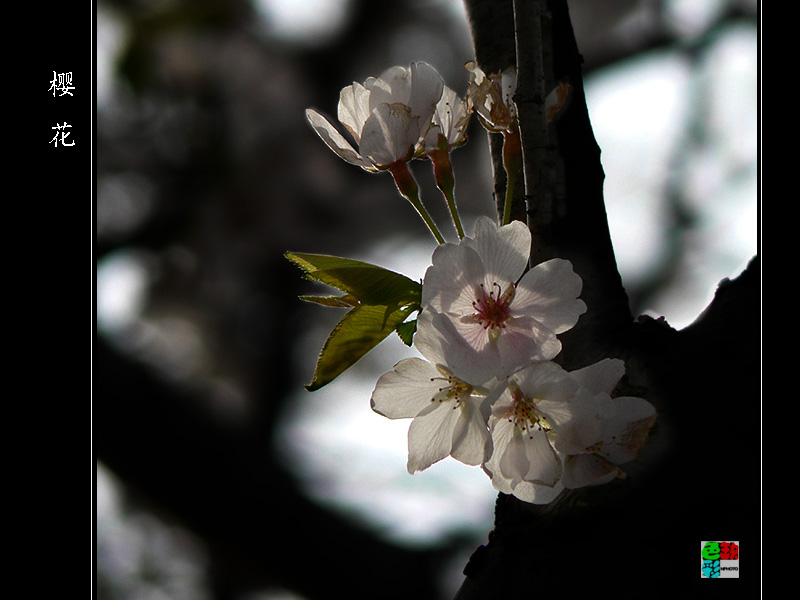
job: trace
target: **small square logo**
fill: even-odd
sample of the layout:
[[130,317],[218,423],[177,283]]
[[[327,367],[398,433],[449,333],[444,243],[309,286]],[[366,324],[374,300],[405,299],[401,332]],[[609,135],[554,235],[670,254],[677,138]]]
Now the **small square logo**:
[[739,578],[739,541],[701,541],[700,554],[701,578]]

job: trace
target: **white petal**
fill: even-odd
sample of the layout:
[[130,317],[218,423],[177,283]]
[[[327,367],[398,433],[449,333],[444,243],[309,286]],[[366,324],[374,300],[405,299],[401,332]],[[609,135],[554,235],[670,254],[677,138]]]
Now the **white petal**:
[[480,465],[487,459],[491,444],[491,440],[486,421],[481,414],[478,403],[471,399],[463,400],[458,410],[461,413],[453,433],[451,456],[463,463],[470,465]]
[[[414,344],[418,351],[427,359],[447,367],[456,377],[474,386],[480,386],[495,378],[501,361],[496,346],[487,346],[481,353],[463,336],[463,332],[456,328],[453,318],[449,315],[438,313],[430,309],[424,309],[420,314],[417,321],[417,331],[414,338]],[[482,334],[486,337],[486,332],[478,325]]]
[[423,283],[421,304],[425,308],[431,308],[439,312],[451,312],[460,316],[474,313],[473,301],[477,298],[477,290],[484,279],[484,267],[480,257],[474,250],[464,245],[445,243],[437,247],[433,254],[431,267],[427,269]]
[[415,62],[410,65],[412,87],[408,103],[413,115],[419,115],[423,121],[421,126],[425,132],[432,121],[434,111],[443,93],[444,83],[440,74],[430,65],[424,62]]
[[571,371],[570,375],[583,386],[594,394],[603,393],[610,394],[623,376],[625,372],[625,366],[624,361],[617,359],[603,359],[603,360],[578,370]]
[[562,367],[553,362],[537,362],[529,365],[514,375],[512,379],[516,381],[524,395],[529,398],[546,399],[552,402],[569,402],[580,388],[577,384]]
[[[507,284],[516,282],[527,266],[531,248],[531,235],[526,225],[519,221],[515,221],[498,229],[494,222],[487,217],[480,217],[476,222],[474,239],[465,238],[461,244],[474,248],[482,260],[486,274],[486,285],[491,287],[494,282],[500,283],[505,291]],[[516,297],[512,305],[517,303]]]
[[494,474],[502,475],[502,471],[500,463],[513,439],[516,432],[516,426],[506,417],[506,410],[511,406],[512,402],[510,393],[506,391],[501,396],[495,403],[489,421],[489,426],[492,443],[492,453],[489,459],[486,463],[487,468]]
[[562,481],[566,488],[570,489],[603,484],[613,480],[622,475],[622,471],[601,458],[597,456],[588,454],[567,457],[565,461]]
[[410,473],[426,469],[434,463],[448,456],[452,448],[453,432],[460,415],[460,411],[454,407],[455,402],[442,402],[432,406],[422,411],[411,423],[408,434],[409,454],[407,468]]
[[454,125],[456,117],[455,111],[456,111],[460,100],[456,92],[445,85],[443,89],[441,97],[436,106],[433,116],[433,123],[438,126],[445,137],[449,137]]
[[637,457],[647,441],[650,429],[656,418],[656,412],[654,407],[644,399],[632,397],[618,397],[609,400],[615,405],[614,416],[606,420],[606,429],[602,435],[603,445],[600,454],[609,461],[616,464],[622,464]]
[[522,480],[526,477],[531,468],[526,447],[525,440],[515,426],[513,432],[509,437],[507,444],[503,453],[499,458],[499,466],[501,474],[512,481],[512,486]]
[[[489,422],[493,446],[492,454],[483,468],[491,478],[495,488],[504,493],[513,494],[517,497],[528,502],[543,504],[550,502],[559,494],[563,487],[558,479],[561,471],[560,459],[550,446],[544,434],[536,431],[537,438],[533,441],[519,431],[515,424],[509,421],[505,415],[513,402],[511,393],[507,390],[495,401]],[[512,452],[523,452],[524,456],[516,455],[504,458],[510,447]],[[531,448],[526,447],[526,442],[533,443]],[[505,470],[500,465],[503,461]],[[542,441],[545,446],[538,445]],[[519,445],[512,447],[512,443]]]
[[536,430],[523,431],[506,416],[504,406],[509,405],[508,399],[511,395],[504,393],[504,398],[499,399],[491,418],[490,423],[493,446],[493,453],[489,462],[497,473],[510,480],[512,488],[522,480],[553,485],[560,474],[560,461],[543,432]]
[[484,420],[488,421],[494,407],[503,393],[507,390],[509,381],[508,378],[493,378],[482,385],[475,387],[485,394],[480,406],[480,409],[483,416]]
[[656,415],[655,407],[645,399],[636,397],[628,397],[621,396],[612,399],[616,408],[616,414],[615,421],[622,422],[633,423],[652,418]]
[[530,467],[523,480],[529,482],[542,484],[548,486],[554,485],[561,478],[562,467],[560,459],[548,440],[547,434],[534,429],[525,440],[525,450],[527,454]]
[[430,153],[438,147],[443,138],[447,151],[465,144],[467,138],[467,129],[471,116],[467,101],[457,95],[455,91],[445,86],[442,96],[437,105],[432,118],[433,122],[425,137],[422,145],[424,153]]
[[542,400],[537,406],[547,417],[548,421],[557,433],[555,444],[556,449],[566,454],[576,454],[582,452],[588,447],[597,441],[602,436],[601,408],[592,395],[586,389],[580,389],[576,395],[568,401],[552,401],[548,399]]
[[513,313],[531,316],[556,333],[561,333],[573,327],[586,309],[585,303],[577,298],[582,288],[582,279],[573,271],[571,262],[561,259],[552,259],[536,266],[525,274],[518,284],[512,306]]
[[306,109],[306,115],[307,119],[321,139],[341,158],[350,163],[371,170],[373,169],[373,165],[367,160],[363,158],[323,115],[312,109]]
[[516,497],[524,501],[535,504],[547,504],[553,501],[563,491],[564,485],[560,479],[552,486],[548,486],[524,481],[519,483],[512,489],[511,493]]
[[430,309],[424,309],[418,314],[416,332],[413,339],[414,346],[425,358],[433,363],[442,365],[450,368],[446,355],[445,347],[447,343],[447,339],[442,334],[440,330],[441,324],[441,320],[446,317],[434,312]]
[[501,380],[499,386],[501,390],[499,395],[494,401],[491,408],[491,417],[489,421],[490,429],[494,429],[495,427],[499,427],[503,420],[507,421],[504,417],[509,409],[513,406],[514,400],[511,388],[508,385],[510,381],[516,382],[515,377],[508,380]]
[[511,480],[502,476],[502,475],[497,469],[497,465],[491,465],[495,468],[493,470],[488,463],[484,466],[484,471],[490,476],[494,488],[499,491],[510,495],[513,494],[513,489]]
[[466,101],[458,95],[455,91],[448,87],[445,87],[442,93],[442,97],[438,103],[433,118],[434,124],[438,125],[446,139],[449,146],[454,147],[462,144],[466,138],[466,129],[469,122],[470,116]]
[[508,494],[513,494],[512,481],[505,477],[500,473],[498,464],[498,454],[495,448],[489,459],[481,466],[483,470],[491,479],[493,486],[499,491]]
[[374,109],[365,123],[362,132],[360,151],[362,155],[379,167],[385,167],[395,162],[409,160],[413,154],[414,149],[419,137],[419,130],[418,117],[412,116],[407,106],[399,103],[392,104],[381,104]]
[[459,338],[464,340],[468,346],[474,350],[480,356],[484,356],[490,354],[501,360],[497,345],[492,340],[486,328],[472,314],[451,319],[451,322]]
[[432,123],[420,145],[421,150],[418,151],[424,154],[428,154],[436,150],[440,143],[440,139],[444,139],[445,143],[447,141],[440,126],[434,123]]
[[395,66],[387,69],[371,82],[369,89],[370,94],[369,108],[371,112],[381,104],[403,103],[408,106],[410,102],[412,85],[411,70],[401,66]]
[[379,378],[372,395],[371,402],[372,409],[376,412],[391,419],[406,418],[414,417],[431,404],[432,399],[442,386],[438,380],[441,374],[434,365],[418,358],[409,358],[401,361],[395,366],[394,370],[383,375]]
[[363,126],[370,114],[369,104],[370,92],[361,84],[355,82],[350,86],[341,89],[338,107],[338,119],[344,125],[354,138],[356,143],[360,143]]
[[503,371],[507,375],[525,366],[533,361],[545,361],[553,359],[561,350],[562,345],[553,332],[544,327],[537,321],[529,317],[512,317],[505,325],[497,340],[498,349],[502,357]]
[[561,474],[561,466],[560,459],[550,444],[545,433],[535,430],[524,432],[512,424],[508,424],[515,429],[508,438],[506,446],[499,460],[500,473],[512,481],[512,487],[516,486],[520,481],[526,481],[551,486],[557,482]]

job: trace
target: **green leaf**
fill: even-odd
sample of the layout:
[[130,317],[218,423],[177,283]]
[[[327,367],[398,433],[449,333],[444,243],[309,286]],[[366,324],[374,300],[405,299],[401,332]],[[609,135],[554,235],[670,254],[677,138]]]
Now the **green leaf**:
[[401,325],[405,320],[418,307],[393,305],[360,305],[349,311],[331,332],[319,356],[312,381],[304,387],[309,391],[315,391],[328,384],[356,362]]
[[301,269],[307,279],[323,283],[344,292],[342,296],[299,296],[304,300],[325,306],[351,309],[336,326],[329,336],[319,356],[312,382],[305,386],[310,392],[319,389],[332,381],[394,331],[410,346],[416,326],[415,321],[404,323],[414,311],[420,310],[422,284],[393,271],[361,261],[326,255],[286,252],[285,257]]
[[387,306],[395,304],[403,305],[418,304],[421,298],[421,284],[405,276],[381,267],[360,261],[332,256],[315,254],[306,254],[287,252],[284,256],[303,271],[306,278],[326,284],[354,297],[362,304]]
[[401,323],[396,327],[396,331],[401,340],[408,346],[412,346],[413,341],[413,337],[416,331],[417,323],[417,319]]
[[359,305],[359,301],[354,297],[348,294],[341,296],[314,296],[302,295],[298,297],[302,300],[318,304],[325,306],[339,308],[352,308]]

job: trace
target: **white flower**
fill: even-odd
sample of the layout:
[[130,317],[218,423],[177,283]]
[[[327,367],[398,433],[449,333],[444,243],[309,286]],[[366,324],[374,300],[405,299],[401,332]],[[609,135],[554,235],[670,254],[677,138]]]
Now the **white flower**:
[[380,377],[373,393],[371,404],[375,412],[392,419],[413,418],[408,434],[409,457],[407,466],[409,473],[423,470],[449,455],[466,464],[478,465],[487,459],[489,448],[489,436],[485,415],[486,393],[479,395],[479,389],[455,376],[444,367],[416,358],[410,358],[399,362],[392,371]]
[[358,150],[344,137],[328,119],[312,108],[306,109],[306,117],[316,132],[337,155],[348,162],[372,172],[389,169],[394,163],[407,161],[412,158],[417,146],[425,137],[431,125],[435,108],[442,95],[443,81],[434,68],[423,62],[413,62],[408,68],[396,66],[388,69],[376,78],[369,78],[362,84],[355,82],[341,90],[338,108],[338,118],[358,146]]
[[466,131],[471,115],[468,102],[463,98],[459,97],[455,91],[448,87],[444,86],[441,98],[437,104],[432,120],[432,125],[425,137],[418,152],[425,155],[429,155],[437,150],[449,151],[464,144],[467,138]]
[[553,259],[540,264],[526,272],[531,245],[531,234],[523,223],[516,221],[499,228],[486,216],[476,222],[474,238],[465,238],[458,244],[447,243],[439,246],[433,254],[433,263],[426,273],[422,290],[422,310],[419,316],[415,344],[423,355],[443,356],[445,366],[456,372],[473,373],[476,378],[485,381],[493,377],[503,378],[531,362],[552,359],[561,351],[561,344],[556,335],[573,327],[587,306],[578,298],[583,284],[568,260]]
[[636,397],[610,397],[611,392],[624,374],[624,363],[617,359],[607,359],[570,373],[578,382],[592,392],[602,412],[600,428],[595,440],[578,453],[570,453],[564,457],[563,484],[570,489],[605,483],[619,477],[624,477],[624,472],[615,465],[623,464],[637,457],[646,443],[652,426],[656,419],[656,409],[644,399]]
[[372,394],[371,403],[373,411],[392,419],[413,418],[408,434],[408,446],[409,454],[407,468],[410,473],[423,470],[449,455],[467,465],[481,465],[488,457],[492,448],[487,423],[491,404],[504,387],[495,379],[483,379],[478,372],[447,368],[444,357],[435,346],[426,349],[422,354],[427,360],[412,358],[402,360],[389,372],[380,377]]
[[589,390],[582,386],[556,363],[547,361],[530,364],[509,378],[508,386],[493,405],[489,423],[493,447],[493,454],[483,467],[491,477],[494,487],[528,502],[542,504],[551,502],[564,487],[561,481],[563,470],[562,455],[583,450],[600,432],[601,408]]
[[459,239],[463,239],[464,233],[455,199],[455,179],[449,154],[453,149],[467,142],[466,130],[471,116],[471,112],[468,102],[457,95],[455,91],[445,86],[433,116],[433,122],[424,139],[418,147],[416,154],[430,159],[434,169],[434,174],[437,185],[442,192],[448,205]]
[[562,490],[602,484],[624,475],[616,465],[630,461],[640,453],[656,416],[654,407],[643,398],[627,397],[610,398],[610,394],[624,374],[624,362],[618,359],[605,359],[582,369],[567,372],[553,362],[533,363],[509,378],[508,387],[494,404],[489,421],[494,453],[483,467],[497,489],[526,501],[538,504],[550,503]]
[[409,473],[423,470],[449,455],[467,465],[479,465],[487,459],[490,449],[490,441],[487,424],[488,408],[492,398],[491,388],[479,385],[467,375],[461,374],[463,379],[456,376],[446,367],[417,358],[401,360],[392,371],[380,377],[372,396],[371,405],[375,412],[392,419],[413,418],[408,434],[409,457],[407,466]]

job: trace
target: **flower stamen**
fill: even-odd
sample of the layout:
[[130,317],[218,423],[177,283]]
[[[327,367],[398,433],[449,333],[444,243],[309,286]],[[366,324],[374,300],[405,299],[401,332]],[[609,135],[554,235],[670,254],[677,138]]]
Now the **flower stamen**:
[[504,417],[517,428],[532,439],[534,430],[541,431],[545,433],[550,433],[553,429],[546,417],[537,407],[538,399],[526,397],[522,391],[516,383],[512,381],[509,385],[512,396],[512,404],[505,412]]
[[491,290],[487,293],[484,284],[480,284],[480,290],[472,305],[476,312],[472,315],[488,333],[492,340],[496,340],[499,335],[499,329],[505,329],[505,324],[510,318],[510,306],[515,294],[515,287],[512,282],[504,292],[500,284],[493,282]]
[[431,398],[431,402],[437,402],[442,403],[446,401],[454,401],[453,410],[461,406],[462,402],[471,396],[474,388],[469,384],[456,377],[451,373],[442,367],[437,365],[438,370],[442,373],[442,377],[432,377],[430,381],[441,381],[446,383],[439,387],[437,393]]

